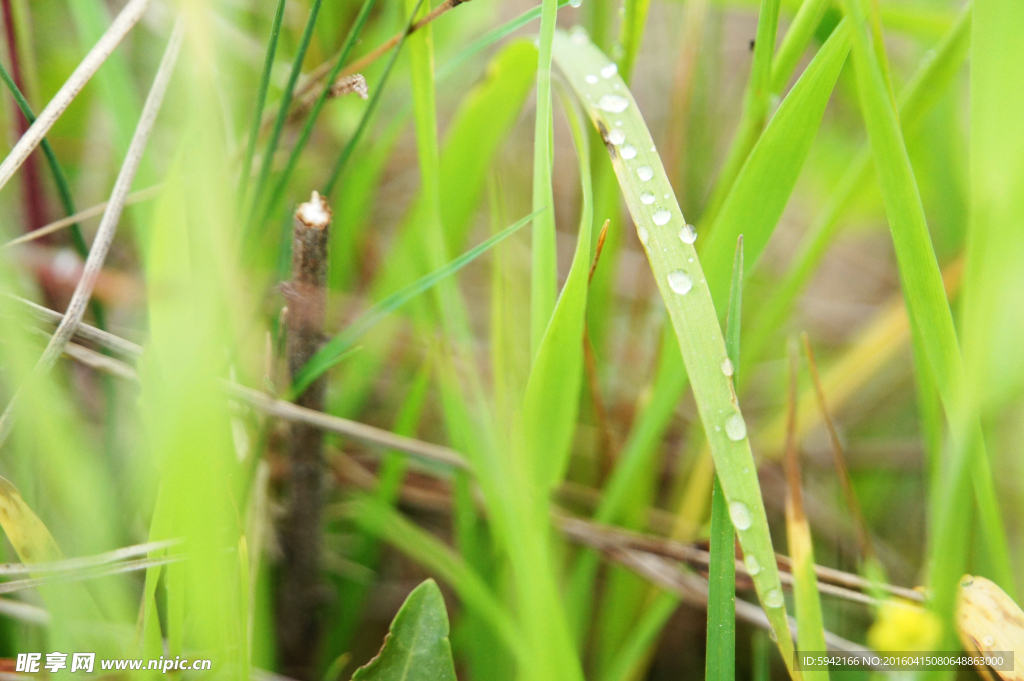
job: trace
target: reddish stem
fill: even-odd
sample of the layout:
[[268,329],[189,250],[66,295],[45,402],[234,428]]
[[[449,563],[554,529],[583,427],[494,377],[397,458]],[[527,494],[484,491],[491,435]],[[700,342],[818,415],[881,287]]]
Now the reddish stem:
[[[28,221],[26,232],[48,224],[44,194],[36,162],[36,155],[32,154],[25,161],[22,168],[22,197],[24,213]],[[17,87],[24,93],[25,87],[20,66],[17,37],[11,0],[0,0],[0,9],[2,9],[6,40],[9,54],[11,75]],[[30,124],[21,111],[15,107],[15,119],[19,137],[25,134]]]

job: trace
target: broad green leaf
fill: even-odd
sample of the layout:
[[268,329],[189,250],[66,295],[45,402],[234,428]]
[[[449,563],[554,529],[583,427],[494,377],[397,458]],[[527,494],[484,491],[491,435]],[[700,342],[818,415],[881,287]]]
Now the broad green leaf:
[[450,642],[448,638],[449,624],[443,597],[435,581],[428,579],[410,593],[391,624],[383,646],[378,655],[366,665],[358,669],[352,677],[353,681],[456,681]]
[[494,596],[479,575],[469,567],[461,557],[440,541],[408,521],[392,508],[373,500],[357,500],[354,510],[354,517],[363,529],[386,541],[430,570],[450,585],[467,606],[474,608],[522,663],[525,655],[529,654],[523,645],[521,634],[503,606]]
[[554,58],[607,143],[619,182],[670,317],[692,385],[698,410],[708,438],[732,517],[745,553],[755,555],[763,567],[753,581],[778,639],[779,648],[788,667],[792,664],[793,649],[772,544],[745,424],[729,377],[722,370],[727,358],[723,336],[704,274],[680,211],[646,125],[631,94],[619,77],[603,78],[593,85],[586,77],[599,72],[610,61],[584,36],[559,33],[555,37]]

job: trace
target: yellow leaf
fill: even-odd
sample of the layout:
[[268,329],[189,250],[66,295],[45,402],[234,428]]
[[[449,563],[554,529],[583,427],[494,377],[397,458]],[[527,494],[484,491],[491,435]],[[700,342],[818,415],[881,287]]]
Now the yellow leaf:
[[28,506],[15,486],[4,478],[0,477],[0,524],[22,562],[27,564],[51,562],[62,559],[62,555],[56,543],[43,523]]
[[[1013,651],[1015,660],[1024,661],[1024,611],[998,586],[986,578],[964,575],[958,588],[957,607],[957,625],[960,638],[967,649],[984,653],[994,651]],[[996,671],[1005,681],[1024,681],[1024,672],[1018,662],[1014,671]]]

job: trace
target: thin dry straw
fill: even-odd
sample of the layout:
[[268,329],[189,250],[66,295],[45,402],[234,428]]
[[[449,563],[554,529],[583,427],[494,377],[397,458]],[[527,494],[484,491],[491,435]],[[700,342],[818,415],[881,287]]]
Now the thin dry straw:
[[[79,222],[102,214],[110,202],[105,201],[45,225],[3,244],[5,248],[29,242],[69,227]],[[148,200],[157,196],[163,185],[155,185],[135,192],[128,196],[125,205],[129,205]]]
[[[43,110],[0,165],[0,188],[4,187],[86,84],[110,55],[127,33],[143,15],[149,4],[149,0],[130,0],[102,36]],[[2,444],[2,433],[0,433],[0,444]]]
[[[66,312],[36,366],[36,373],[47,372],[61,355],[73,336],[84,315],[100,272],[113,240],[118,223],[172,75],[182,39],[183,24],[180,17],[175,26],[144,106],[124,162],[118,176],[82,273]],[[17,394],[0,417],[0,447],[6,440],[13,423]]]

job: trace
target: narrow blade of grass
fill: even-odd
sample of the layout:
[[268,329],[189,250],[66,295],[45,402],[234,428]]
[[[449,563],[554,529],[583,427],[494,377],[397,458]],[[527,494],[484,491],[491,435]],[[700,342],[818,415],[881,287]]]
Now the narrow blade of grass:
[[[558,33],[555,38],[554,58],[581,100],[587,102],[586,111],[607,142],[615,170],[673,324],[703,423],[708,436],[730,511],[745,553],[755,555],[764,567],[753,581],[778,638],[779,646],[788,667],[792,665],[793,644],[788,628],[777,568],[746,429],[730,380],[721,369],[727,358],[723,336],[703,272],[667,178],[646,125],[633,98],[619,77],[605,78],[593,87],[585,77],[600,72],[610,61],[583,36]],[[621,131],[624,139],[617,145],[610,135],[613,130]],[[624,154],[627,143],[633,151]],[[649,195],[654,201],[642,200]]]
[[[732,681],[735,677],[735,532],[717,474],[712,495],[707,631],[707,643],[705,681]],[[743,235],[738,238],[734,260],[728,318],[725,338],[729,378],[734,381],[739,365],[739,359],[743,281]]]
[[979,422],[965,413],[964,376],[956,333],[917,186],[882,65],[870,40],[868,20],[859,1],[853,0],[846,5],[854,28],[853,55],[859,96],[893,240],[912,331],[924,349],[951,426],[951,457],[944,463],[941,488],[932,491],[934,531],[930,548],[932,585],[936,593],[935,607],[950,623],[956,584],[966,555],[954,517],[962,506],[953,500],[964,500],[972,481],[978,503],[987,550],[991,552],[1000,581],[1012,583],[1007,547]]
[[524,445],[528,453],[535,457],[539,484],[551,489],[565,478],[574,433],[582,383],[584,354],[583,340],[589,279],[593,201],[588,141],[575,105],[566,97],[566,111],[578,155],[582,193],[582,208],[576,250],[569,274],[536,353],[528,380],[522,409]]
[[530,222],[533,216],[528,216],[489,238],[447,264],[383,299],[368,310],[351,324],[340,334],[324,345],[297,376],[292,389],[294,393],[299,393],[319,376],[337,363],[352,347],[358,339],[384,317],[433,286],[439,281],[456,272],[480,255]]
[[[786,525],[794,584],[794,593],[799,649],[805,652],[818,652],[827,650],[823,620],[815,570],[811,534],[804,506],[797,437],[798,377],[799,356],[795,341],[791,345],[789,353],[789,380],[787,406],[788,419],[785,466],[787,481],[787,489],[785,509]],[[804,678],[827,681],[829,675],[827,670],[803,670]],[[748,563],[748,571],[753,571]]]
[[558,4],[556,0],[542,0],[542,7],[538,54],[533,170],[533,210],[536,215],[532,229],[531,300],[531,351],[535,356],[538,351],[556,303],[557,279],[557,255],[552,172],[552,104],[551,83],[552,45],[556,28]]

